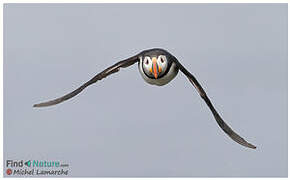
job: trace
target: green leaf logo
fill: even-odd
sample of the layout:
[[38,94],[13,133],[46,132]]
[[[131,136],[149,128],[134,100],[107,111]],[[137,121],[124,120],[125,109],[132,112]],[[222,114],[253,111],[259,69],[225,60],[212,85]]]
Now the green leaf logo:
[[31,161],[29,160],[30,161],[26,161],[25,164],[26,166],[30,167],[31,165]]

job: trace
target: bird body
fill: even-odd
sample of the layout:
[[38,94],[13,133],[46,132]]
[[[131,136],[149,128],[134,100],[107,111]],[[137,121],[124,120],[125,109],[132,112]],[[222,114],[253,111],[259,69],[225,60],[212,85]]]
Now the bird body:
[[119,71],[121,68],[125,68],[134,64],[138,62],[139,71],[143,78],[147,83],[155,85],[160,86],[164,85],[170,82],[177,75],[179,70],[187,77],[190,82],[195,88],[201,97],[205,102],[211,111],[215,119],[222,130],[232,139],[236,142],[246,147],[255,149],[256,147],[245,140],[231,129],[223,120],[219,114],[216,110],[202,87],[195,77],[171,54],[167,51],[163,49],[157,48],[146,50],[141,52],[136,55],[121,61],[109,67],[98,74],[75,90],[59,98],[49,101],[33,105],[36,107],[43,107],[58,104],[71,98],[75,96],[81,92],[87,87],[108,76]]

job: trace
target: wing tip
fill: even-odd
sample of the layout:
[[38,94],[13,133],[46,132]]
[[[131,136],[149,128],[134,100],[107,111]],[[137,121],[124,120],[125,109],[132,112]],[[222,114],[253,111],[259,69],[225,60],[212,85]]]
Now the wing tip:
[[240,139],[238,139],[231,137],[231,138],[239,144],[243,146],[249,148],[254,149],[258,148],[256,146],[248,142],[242,138],[240,136]]
[[33,107],[44,107],[53,105],[55,105],[48,102],[43,102],[45,103],[34,104]]
[[33,107],[44,107],[40,104],[34,104]]
[[258,148],[257,147],[249,143],[248,142],[247,147],[254,149]]

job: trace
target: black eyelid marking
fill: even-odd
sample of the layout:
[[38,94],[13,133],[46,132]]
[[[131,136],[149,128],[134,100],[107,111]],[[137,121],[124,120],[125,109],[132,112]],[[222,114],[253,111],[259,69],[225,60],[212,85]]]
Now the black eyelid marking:
[[164,63],[165,61],[164,56],[161,55],[160,58],[161,63]]
[[144,62],[147,66],[149,63],[148,57],[146,57],[144,58]]

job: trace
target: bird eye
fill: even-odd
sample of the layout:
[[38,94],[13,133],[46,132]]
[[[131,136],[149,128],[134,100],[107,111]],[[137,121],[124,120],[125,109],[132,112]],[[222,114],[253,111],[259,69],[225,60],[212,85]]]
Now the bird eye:
[[145,61],[146,66],[147,65],[149,64],[149,60],[147,58]]
[[160,62],[163,64],[165,61],[165,57],[164,56],[160,56]]

